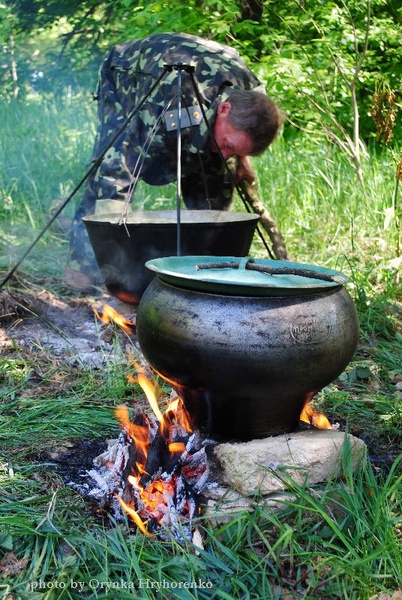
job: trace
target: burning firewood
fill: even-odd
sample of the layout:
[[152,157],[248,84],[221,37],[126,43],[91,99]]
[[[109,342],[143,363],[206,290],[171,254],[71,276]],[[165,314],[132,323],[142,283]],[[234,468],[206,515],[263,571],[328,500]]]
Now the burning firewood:
[[189,419],[179,398],[174,397],[164,412],[160,411],[157,395],[157,387],[147,376],[146,370],[137,364],[137,376],[131,379],[141,385],[153,410],[154,417],[148,416],[142,411],[137,411],[131,419],[128,406],[121,406],[116,409],[116,416],[122,426],[122,432],[116,443],[116,447],[103,454],[99,469],[93,469],[88,474],[97,482],[100,495],[108,496],[110,500],[110,508],[117,518],[126,514],[133,523],[146,535],[156,535],[163,537],[167,531],[177,539],[192,539],[194,527],[194,519],[200,514],[200,495],[207,468],[205,447],[199,435],[191,431]]
[[107,325],[111,323],[115,323],[117,325],[124,331],[129,334],[133,334],[135,331],[135,323],[127,319],[123,316],[111,306],[105,304],[99,311],[95,309],[94,312],[97,317],[103,324]]

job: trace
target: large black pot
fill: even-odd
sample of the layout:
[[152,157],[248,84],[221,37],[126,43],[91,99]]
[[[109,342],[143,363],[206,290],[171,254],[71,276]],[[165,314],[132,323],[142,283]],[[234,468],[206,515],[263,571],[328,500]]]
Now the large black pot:
[[[175,274],[176,257],[149,263],[159,274],[145,292],[138,307],[137,320],[138,341],[145,357],[158,374],[177,390],[193,420],[194,426],[219,439],[237,439],[246,440],[289,432],[296,429],[305,401],[341,374],[353,356],[358,340],[358,320],[353,301],[341,283],[347,280],[338,273],[301,264],[306,273],[316,269],[317,277],[328,276],[328,281],[290,275],[271,275],[266,286],[260,278],[254,285],[248,281],[249,272],[240,286],[234,274],[223,280],[212,270],[192,278],[187,267]],[[277,261],[255,261],[289,269],[295,264]],[[215,260],[203,256],[199,262]],[[185,259],[197,262],[199,257]]]
[[[134,211],[129,213],[123,222],[121,214],[96,214],[83,219],[103,278],[109,292],[127,302],[138,303],[142,294],[154,276],[153,272],[146,268],[145,264],[148,260],[177,254],[177,211]],[[248,254],[259,217],[253,214],[211,210],[186,210],[181,213],[181,255],[218,255],[222,254],[244,256]]]

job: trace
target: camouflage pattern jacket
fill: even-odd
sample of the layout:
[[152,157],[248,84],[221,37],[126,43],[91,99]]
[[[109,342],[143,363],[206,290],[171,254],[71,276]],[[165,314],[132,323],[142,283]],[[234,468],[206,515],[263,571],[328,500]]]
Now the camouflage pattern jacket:
[[[99,128],[94,149],[94,158],[99,156],[128,115],[143,99],[148,98],[139,111],[105,155],[87,190],[93,198],[110,198],[126,200],[134,175],[153,185],[161,185],[177,180],[177,129],[176,122],[178,71],[173,68],[170,72],[165,69],[165,65],[189,65],[194,67],[194,77],[208,121],[213,126],[215,111],[218,103],[225,100],[228,88],[247,89],[261,89],[261,84],[240,58],[235,50],[211,41],[187,34],[156,34],[136,41],[120,44],[112,48],[101,68],[97,93],[99,118]],[[181,169],[183,177],[194,174],[199,178],[208,168],[211,153],[210,149],[208,128],[197,106],[198,102],[190,75],[181,69],[181,100],[183,120],[181,130]],[[184,119],[190,109],[194,112],[197,123],[186,126]],[[163,72],[164,76],[151,96],[147,98],[152,87]],[[170,107],[164,117],[162,112],[166,106]],[[153,132],[153,128],[161,117],[157,130]]]

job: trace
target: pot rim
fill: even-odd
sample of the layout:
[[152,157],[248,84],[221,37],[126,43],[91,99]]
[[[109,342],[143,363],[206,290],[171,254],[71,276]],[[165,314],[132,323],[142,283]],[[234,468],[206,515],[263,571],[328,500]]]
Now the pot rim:
[[[156,226],[177,225],[177,210],[148,211],[139,211],[130,211],[125,215],[122,213],[100,213],[83,217],[84,223],[96,223],[122,226],[127,225],[147,226],[148,225]],[[218,226],[221,224],[227,226],[228,222],[235,224],[240,222],[251,221],[257,222],[261,219],[258,215],[247,213],[231,211],[207,210],[182,210],[180,220],[182,225],[203,226],[207,224]]]

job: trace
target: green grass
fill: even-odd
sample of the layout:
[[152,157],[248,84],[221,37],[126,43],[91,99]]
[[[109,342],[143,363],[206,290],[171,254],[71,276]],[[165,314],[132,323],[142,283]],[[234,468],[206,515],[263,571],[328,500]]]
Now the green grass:
[[0,140],[0,150],[1,160],[0,183],[3,215],[11,225],[24,223],[32,227],[43,226],[52,201],[67,196],[85,172],[90,159],[95,130],[94,107],[89,97],[82,96],[69,101],[42,101],[39,97],[33,98],[27,103],[0,104],[0,116],[2,124],[2,134]]
[[[128,368],[112,354],[103,371],[55,360],[45,347],[28,353],[16,344],[0,360],[0,596],[9,599],[105,599],[126,598],[319,599],[372,600],[382,592],[402,589],[401,397],[394,384],[402,380],[402,280],[398,255],[402,240],[397,217],[390,212],[395,185],[394,166],[389,152],[370,149],[370,158],[363,165],[367,194],[366,200],[346,159],[325,143],[300,135],[290,141],[278,140],[266,154],[255,161],[261,197],[280,228],[293,260],[341,269],[351,278],[348,288],[355,301],[361,324],[361,337],[356,355],[341,378],[320,392],[314,403],[334,422],[365,439],[376,456],[354,475],[345,456],[343,479],[313,488],[298,485],[284,474],[290,498],[279,514],[256,500],[255,511],[234,516],[227,523],[215,526],[204,517],[200,523],[206,547],[200,553],[188,542],[150,540],[123,524],[101,523],[85,501],[44,464],[41,455],[61,444],[116,435],[115,406],[123,402],[143,401],[138,389],[126,381]],[[0,104],[0,271],[4,275],[46,223],[54,202],[68,195],[85,172],[90,157],[95,127],[94,105],[83,96],[58,103],[33,98],[29,103]],[[19,285],[26,289],[33,284],[58,292],[68,245],[67,235],[52,227],[21,265]],[[175,187],[155,191],[144,186],[136,202],[145,208],[174,206]],[[258,238],[251,251],[260,257],[267,254]],[[135,585],[135,591],[115,586],[121,581]],[[183,587],[199,581],[213,587]],[[80,194],[65,211],[70,217]],[[400,220],[402,198],[396,198]],[[234,208],[245,210],[237,198]],[[150,587],[165,581],[165,588]]]
[[[205,518],[200,520],[199,527],[204,539],[204,550],[199,550],[190,542],[177,542],[173,539],[162,542],[151,540],[120,523],[104,527],[89,518],[81,518],[89,509],[78,496],[44,471],[39,464],[12,469],[3,462],[1,478],[3,500],[0,510],[0,523],[3,533],[0,543],[4,551],[13,552],[23,565],[13,577],[5,577],[0,588],[21,598],[131,598],[134,591],[124,591],[127,586],[135,586],[134,598],[211,598],[234,599],[238,598],[269,599],[285,597],[369,600],[374,591],[398,589],[402,586],[401,493],[401,460],[397,460],[386,478],[377,478],[368,464],[353,475],[345,449],[343,479],[320,488],[297,485],[283,473],[289,494],[282,511],[276,514],[257,497],[254,513],[243,513],[214,528]],[[164,586],[156,596],[155,587],[159,584]],[[190,588],[201,583],[204,587]]]

